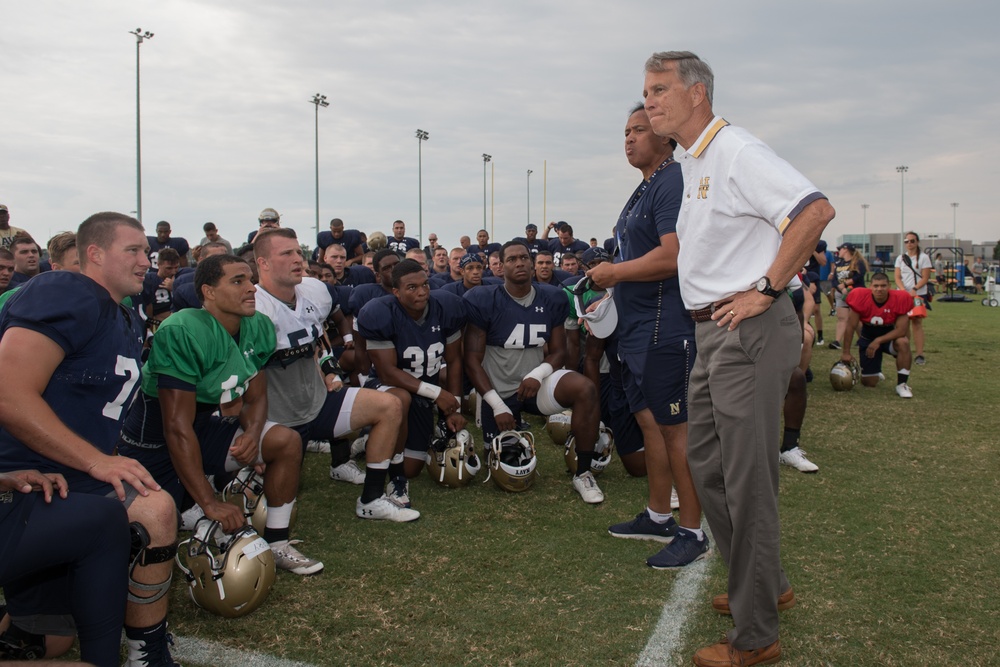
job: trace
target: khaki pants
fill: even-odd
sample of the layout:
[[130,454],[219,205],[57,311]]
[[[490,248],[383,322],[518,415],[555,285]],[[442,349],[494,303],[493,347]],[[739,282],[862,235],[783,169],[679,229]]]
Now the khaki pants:
[[733,647],[744,650],[766,647],[778,638],[777,597],[790,586],[780,565],[780,529],[777,503],[781,412],[791,373],[800,358],[801,330],[790,299],[782,296],[763,314],[744,321],[732,332],[712,321],[696,324],[697,357],[689,381],[688,460],[695,486],[719,552],[729,569],[728,595],[735,627],[728,638]]

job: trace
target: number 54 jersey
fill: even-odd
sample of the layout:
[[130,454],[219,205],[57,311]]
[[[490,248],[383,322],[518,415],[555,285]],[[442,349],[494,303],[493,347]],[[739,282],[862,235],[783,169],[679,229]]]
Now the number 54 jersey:
[[[54,271],[38,275],[22,287],[8,302],[0,319],[0,337],[11,328],[29,329],[45,336],[62,348],[64,358],[56,368],[42,396],[62,422],[81,437],[106,454],[113,452],[124,413],[137,388],[144,327],[138,313],[115,302],[105,289],[88,277],[66,271]],[[28,448],[4,429],[0,429],[0,470],[37,469],[41,471],[63,473],[73,491],[92,492],[104,485],[83,472],[63,466]],[[5,377],[5,382],[17,382],[17,378]]]
[[359,333],[365,338],[368,349],[386,349],[395,348],[397,367],[421,381],[436,384],[443,359],[446,345],[458,339],[466,322],[465,305],[461,298],[451,294],[432,291],[429,295],[427,308],[422,318],[414,320],[392,294],[369,302],[361,309],[356,322]]

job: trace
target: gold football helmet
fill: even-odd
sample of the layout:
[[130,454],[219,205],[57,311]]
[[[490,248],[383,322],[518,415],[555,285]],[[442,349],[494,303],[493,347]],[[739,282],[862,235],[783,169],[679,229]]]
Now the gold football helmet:
[[[250,466],[239,471],[234,479],[223,489],[222,496],[224,501],[234,505],[243,511],[248,523],[258,534],[262,535],[266,526],[267,508],[267,502],[264,493],[264,484],[263,477]],[[292,510],[289,527],[294,526],[297,515],[297,504]]]
[[850,391],[860,380],[861,371],[857,361],[852,359],[850,365],[842,361],[837,361],[830,370],[830,381],[835,391]]
[[196,527],[192,537],[180,543],[176,559],[189,584],[189,594],[197,605],[215,614],[228,618],[235,618],[248,614],[261,605],[267,597],[273,584],[276,571],[274,557],[269,545],[249,526],[244,526],[231,535],[223,533],[220,522],[202,519]]
[[571,431],[571,410],[565,410],[565,411],[551,415],[547,418],[546,429],[555,445],[560,446],[565,446],[567,439],[570,435]]
[[444,435],[433,442],[428,454],[428,472],[432,478],[440,484],[452,488],[456,488],[468,485],[481,468],[481,459],[476,455],[473,438],[467,430],[463,429],[450,438]]
[[534,483],[537,473],[537,458],[532,434],[527,431],[504,431],[492,440],[488,456],[488,463],[491,477],[499,488],[512,492],[527,491]]
[[[613,432],[601,422],[599,428],[599,435],[594,447],[594,456],[591,462],[590,469],[595,475],[601,473],[612,461],[614,450]],[[575,447],[575,437],[571,434],[566,441],[564,455],[566,465],[569,472],[575,475],[577,471],[577,455]]]

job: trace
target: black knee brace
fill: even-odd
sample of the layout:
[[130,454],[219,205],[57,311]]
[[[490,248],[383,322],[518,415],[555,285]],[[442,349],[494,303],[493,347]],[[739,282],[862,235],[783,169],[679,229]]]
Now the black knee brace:
[[165,581],[155,584],[148,584],[136,581],[134,577],[134,569],[138,566],[144,566],[167,562],[173,559],[177,551],[176,544],[160,547],[150,547],[151,538],[143,525],[138,522],[130,522],[131,538],[131,550],[130,555],[129,578],[130,587],[145,592],[151,593],[150,597],[140,597],[129,591],[128,601],[139,604],[150,604],[159,600],[168,592],[172,578],[172,570]]

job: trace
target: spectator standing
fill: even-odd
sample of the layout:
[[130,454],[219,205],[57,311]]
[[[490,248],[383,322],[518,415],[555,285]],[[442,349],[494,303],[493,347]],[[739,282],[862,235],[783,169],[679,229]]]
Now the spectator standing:
[[[906,291],[913,299],[920,298],[925,303],[928,299],[928,284],[930,280],[932,265],[931,261],[927,254],[921,251],[919,236],[914,232],[908,232],[904,239],[904,252],[899,255],[895,262],[894,277],[897,288]],[[909,339],[912,343],[915,364],[923,366],[926,362],[924,355],[924,346],[925,338],[923,326],[923,318],[909,317]]]

